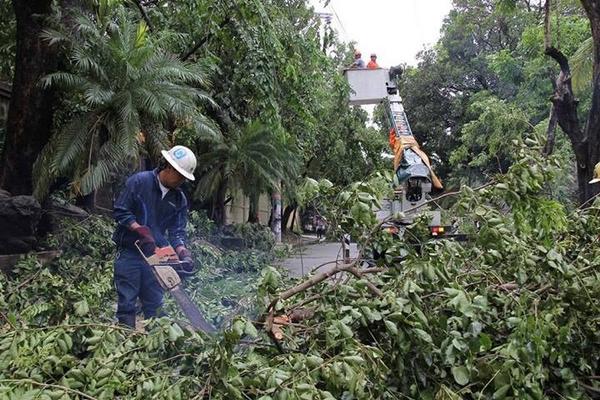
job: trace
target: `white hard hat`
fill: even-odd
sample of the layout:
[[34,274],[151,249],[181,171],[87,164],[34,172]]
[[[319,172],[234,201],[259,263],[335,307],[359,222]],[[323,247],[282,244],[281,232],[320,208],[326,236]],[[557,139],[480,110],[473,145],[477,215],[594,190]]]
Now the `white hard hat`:
[[191,150],[184,146],[178,145],[173,147],[169,151],[162,150],[161,153],[168,163],[183,176],[189,180],[194,181],[195,179],[193,173],[196,167],[197,162],[195,156]]

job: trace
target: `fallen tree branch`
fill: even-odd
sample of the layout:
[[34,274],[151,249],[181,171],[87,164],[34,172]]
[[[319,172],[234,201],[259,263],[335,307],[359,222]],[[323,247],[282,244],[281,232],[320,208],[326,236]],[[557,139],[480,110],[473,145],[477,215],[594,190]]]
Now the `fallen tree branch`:
[[[339,273],[344,272],[351,274],[359,279],[363,279],[364,275],[374,273],[380,272],[385,269],[379,268],[369,268],[362,270],[356,266],[361,259],[360,254],[351,264],[340,264],[328,271],[317,274],[312,276],[307,280],[285,291],[275,298],[271,302],[267,308],[268,312],[264,322],[267,333],[282,354],[284,351],[279,342],[280,338],[276,336],[274,332],[279,325],[275,321],[276,316],[275,313],[277,304],[298,294],[318,284]],[[367,279],[365,279],[367,287],[372,293],[378,297],[383,297],[383,292]]]
[[536,295],[540,295],[552,287],[554,285],[551,283],[549,283],[535,290],[534,292]]
[[[429,200],[417,206],[411,208],[403,212],[406,213],[411,212],[423,207],[424,206],[429,204],[434,203],[441,199],[459,194],[463,192],[463,186],[459,190],[451,192],[446,193],[435,198]],[[371,241],[374,236],[381,228],[384,224],[389,222],[393,220],[395,216],[391,215],[385,218],[377,224],[375,226],[371,231],[365,243],[364,247],[368,247]],[[473,189],[472,190],[476,192],[483,189],[488,187],[496,183],[495,179]],[[362,253],[356,258],[362,260]]]
[[78,390],[67,387],[62,385],[45,383],[38,382],[32,379],[0,379],[0,383],[30,384],[34,386],[39,386],[43,388],[51,388],[61,390],[67,393],[72,393],[82,397],[83,398],[91,400],[96,400],[96,398],[86,394]]
[[320,299],[323,298],[323,295],[327,294],[333,290],[333,288],[329,289],[323,293],[314,295],[307,298],[302,301],[291,306],[288,308],[292,311],[296,309],[304,306],[312,302]]
[[[358,267],[363,259],[362,249],[355,259],[350,264],[340,264],[336,261],[330,261],[317,266],[314,270],[318,269],[325,265],[331,264],[335,262],[336,266],[330,270],[313,275],[303,282],[286,290],[273,299],[267,308],[267,315],[265,318],[265,328],[269,335],[282,353],[283,352],[278,340],[274,335],[272,331],[274,326],[275,312],[277,306],[280,302],[288,299],[344,271],[358,279],[363,279],[366,274],[377,273],[387,270],[384,268],[375,267],[364,269]],[[370,232],[363,248],[366,248],[372,239],[385,223],[393,219],[393,215],[384,219],[374,226]],[[446,193],[405,211],[410,212],[443,198],[459,194],[463,191],[463,187],[457,191]],[[365,279],[366,285],[370,292],[379,297],[383,297],[383,292],[369,280]],[[295,308],[323,297],[321,294],[309,298],[302,302],[293,306]],[[496,182],[492,180],[472,190],[478,191],[492,185]]]
[[[352,265],[347,266],[349,267],[341,267],[340,269],[343,271],[348,272],[355,276],[358,279],[363,279],[364,275],[371,272],[367,270],[362,270]],[[366,284],[370,291],[378,297],[383,297],[383,292],[379,289],[369,280],[365,279]],[[380,270],[379,267],[375,269]]]
[[599,196],[600,196],[600,192],[591,197],[579,206],[577,209],[578,210],[584,209],[586,205],[587,205],[592,202]]
[[3,312],[0,312],[0,317],[1,317],[10,325],[13,330],[17,329],[16,328],[9,319]]
[[[356,266],[360,258],[358,258],[350,264],[339,264],[330,270],[313,275],[307,280],[283,292],[275,299],[270,304],[269,309],[273,309],[278,302],[285,300],[316,285],[341,272],[347,272],[352,274],[359,279],[363,277],[363,275],[378,272],[382,272],[380,268],[360,270]],[[382,292],[369,281],[367,285],[373,294],[379,297],[382,297]]]
[[[459,190],[451,192],[445,193],[435,198],[428,200],[421,204],[404,211],[406,213],[416,210],[422,207],[431,203],[434,203],[444,198],[456,195],[462,193],[463,189],[462,186]],[[494,179],[484,184],[471,190],[478,191],[490,186],[496,183]]]
[[319,269],[327,265],[332,264],[338,264],[339,260],[335,260],[333,261],[329,261],[316,266],[312,268],[311,273],[313,273],[317,271]]
[[[337,261],[330,261],[317,266],[314,270],[326,265],[336,262],[336,266],[330,270],[313,275],[305,281],[283,292],[278,296],[272,300],[267,309],[268,314],[265,320],[265,327],[269,333],[273,326],[274,312],[276,307],[279,302],[286,300],[342,272],[348,273],[361,280],[367,274],[381,272],[386,269],[373,267],[362,270],[356,266],[363,260],[362,250],[351,264],[337,264]],[[406,212],[414,211],[426,205],[446,197],[462,193],[463,188],[456,191],[447,193],[427,201],[420,205],[407,210]],[[393,219],[393,215],[379,222],[370,232],[364,247],[367,247],[373,237],[381,228],[386,223]],[[377,297],[383,297],[383,292],[370,281],[365,279],[367,288]],[[472,190],[478,191],[490,186],[496,182],[493,180]],[[319,298],[314,296],[309,298],[309,302]],[[298,304],[293,307],[298,307]]]

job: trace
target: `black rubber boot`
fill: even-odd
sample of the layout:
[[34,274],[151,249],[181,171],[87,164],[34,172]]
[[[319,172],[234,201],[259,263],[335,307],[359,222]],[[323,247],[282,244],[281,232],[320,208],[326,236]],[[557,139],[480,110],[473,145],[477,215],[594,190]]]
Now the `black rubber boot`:
[[135,329],[136,325],[136,315],[134,314],[126,314],[128,315],[123,315],[119,316],[119,323],[132,329]]

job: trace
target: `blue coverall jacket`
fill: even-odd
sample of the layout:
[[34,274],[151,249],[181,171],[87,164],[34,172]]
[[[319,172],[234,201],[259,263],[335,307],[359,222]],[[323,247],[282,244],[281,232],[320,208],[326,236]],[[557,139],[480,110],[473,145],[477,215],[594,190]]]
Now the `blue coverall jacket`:
[[[119,249],[135,249],[134,242],[140,238],[127,227],[134,221],[141,225],[145,225],[149,227],[159,247],[170,245],[174,248],[180,245],[184,245],[185,239],[185,229],[187,222],[187,200],[183,192],[179,189],[170,189],[163,199],[158,180],[158,170],[138,172],[127,179],[125,187],[121,192],[114,204],[114,217],[118,224],[113,239]],[[164,235],[168,231],[168,240]]]
[[118,224],[113,239],[117,246],[118,253],[115,263],[114,279],[118,297],[117,317],[121,323],[131,326],[135,326],[136,301],[139,296],[146,318],[156,316],[162,304],[163,291],[153,275],[151,269],[142,258],[134,244],[140,237],[128,228],[133,221],[150,228],[158,247],[170,245],[174,248],[185,243],[185,229],[187,221],[187,200],[181,189],[170,189],[163,199],[158,180],[158,170],[137,173],[128,178],[114,205],[114,217]]

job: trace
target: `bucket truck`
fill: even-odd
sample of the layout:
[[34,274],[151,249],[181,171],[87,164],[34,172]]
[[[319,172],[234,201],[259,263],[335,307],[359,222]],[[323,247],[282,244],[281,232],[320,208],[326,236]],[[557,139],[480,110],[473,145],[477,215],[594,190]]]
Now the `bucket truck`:
[[[390,129],[390,145],[394,153],[394,180],[395,186],[393,199],[383,199],[381,209],[376,212],[379,220],[392,220],[392,216],[398,213],[403,213],[404,217],[399,220],[394,220],[394,224],[403,225],[410,224],[429,199],[432,189],[442,190],[442,184],[433,171],[428,157],[420,148],[411,130],[394,78],[402,72],[398,67],[389,69],[381,68],[374,69],[354,68],[345,70],[344,74],[351,88],[349,101],[351,105],[371,105],[383,103]],[[449,229],[441,224],[440,210],[428,211],[431,217],[430,232],[433,237],[439,237],[448,234]]]

